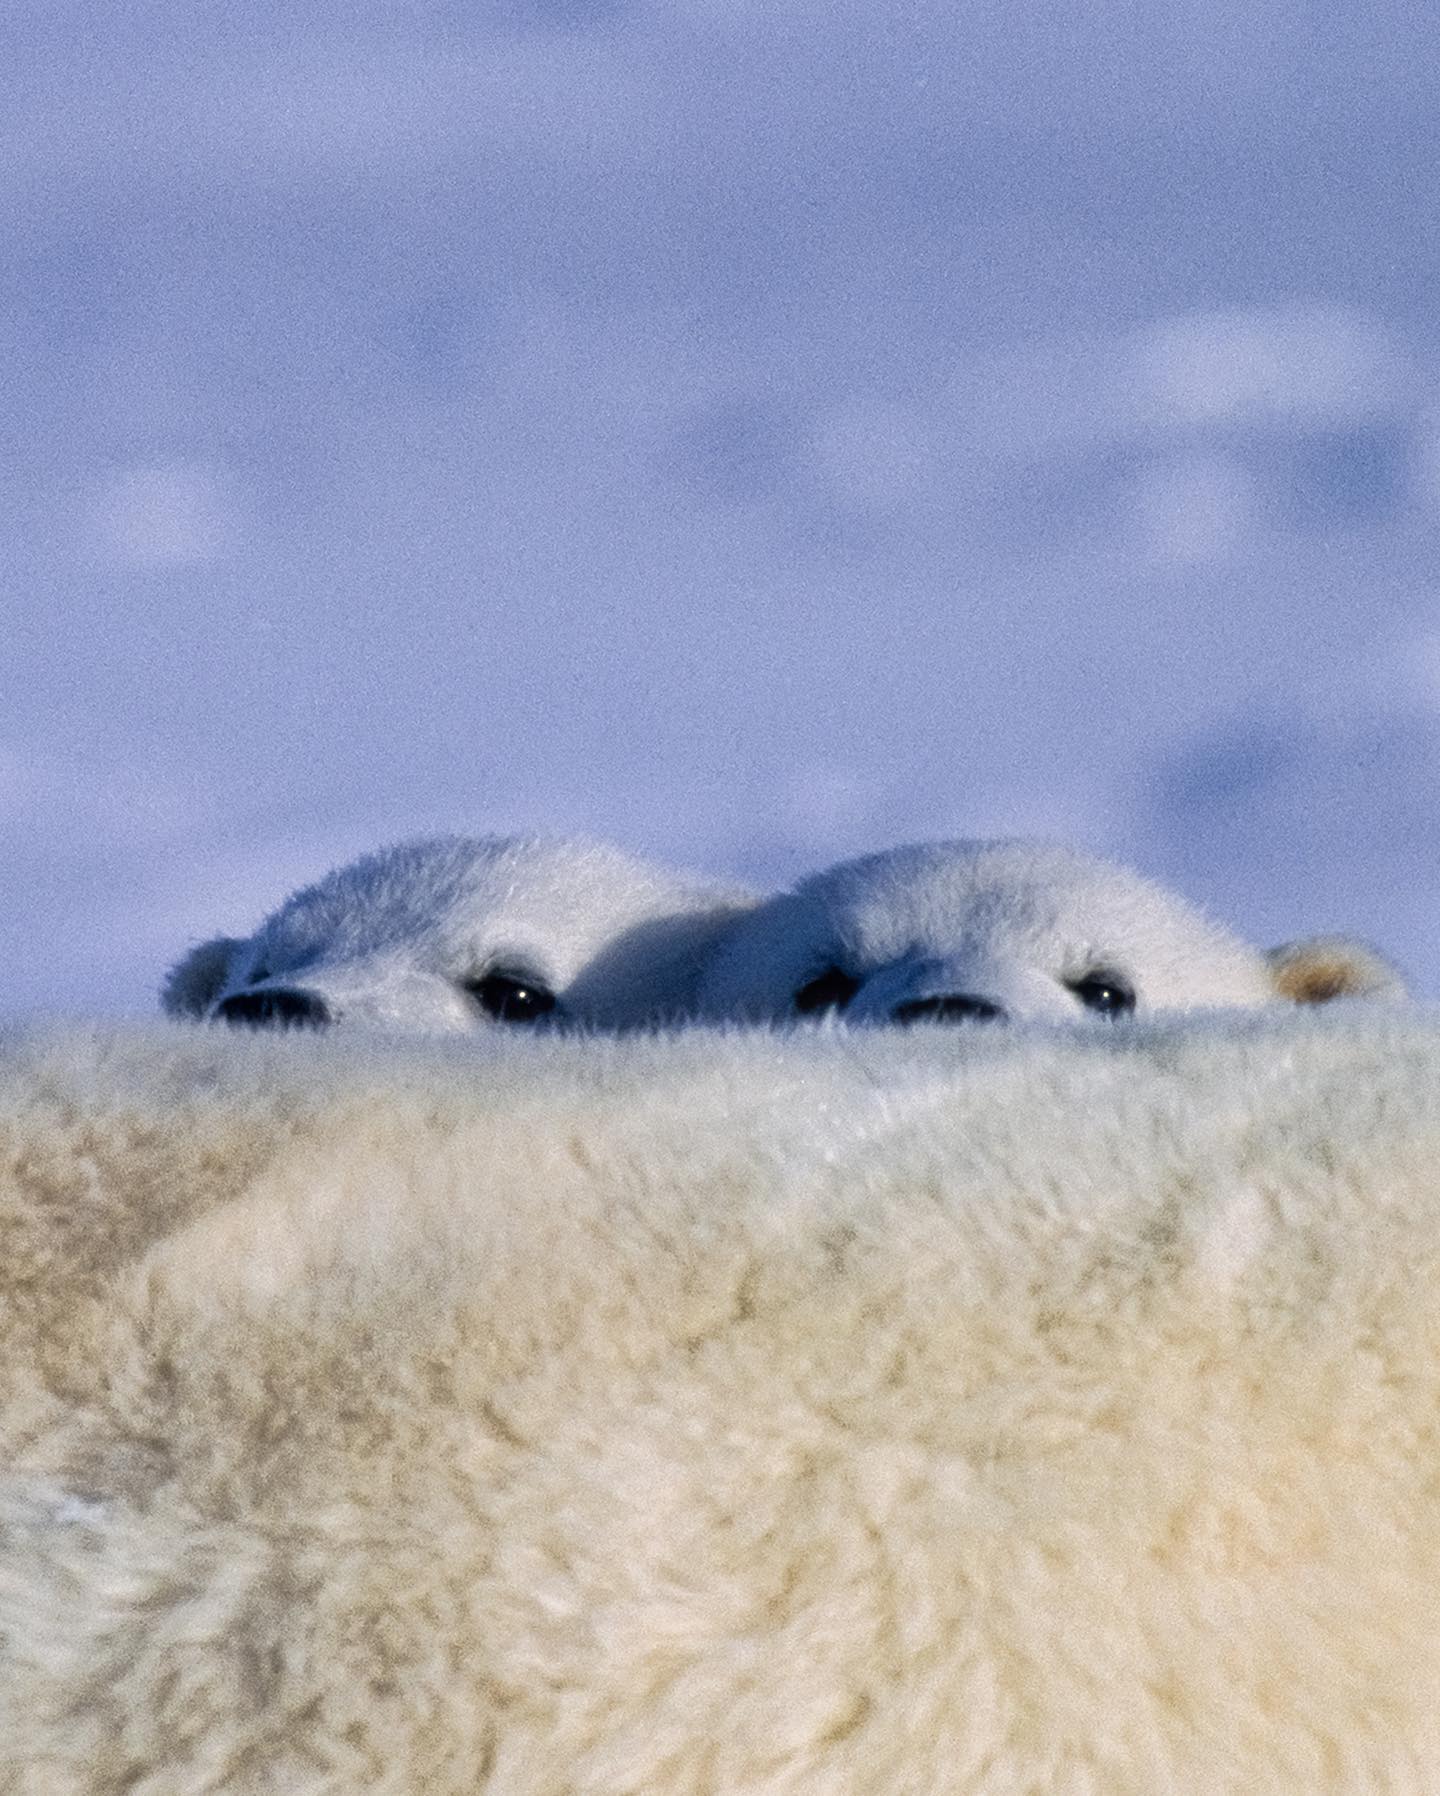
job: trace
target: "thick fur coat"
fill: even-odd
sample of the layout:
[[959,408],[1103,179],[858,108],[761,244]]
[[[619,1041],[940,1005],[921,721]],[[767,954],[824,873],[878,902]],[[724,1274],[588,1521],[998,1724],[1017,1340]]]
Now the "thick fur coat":
[[1440,1774],[1440,1023],[1422,1011],[1345,1009],[1098,1030],[805,1031],[582,1042],[501,1035],[447,1045],[191,1031],[57,1033],[11,1039],[0,1071],[0,1790],[7,1796],[475,1796],[1281,1796],[1434,1796]]

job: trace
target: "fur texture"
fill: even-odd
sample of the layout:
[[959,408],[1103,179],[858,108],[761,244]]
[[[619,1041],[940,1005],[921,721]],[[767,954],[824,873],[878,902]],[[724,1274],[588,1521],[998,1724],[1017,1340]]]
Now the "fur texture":
[[1427,1796],[1440,1786],[1440,1022],[1414,1007],[1089,1031],[816,1031],[579,1042],[510,1034],[405,1048],[373,1038],[81,1032],[12,1040],[0,1063],[0,1789],[8,1796],[474,1796],[737,1796],[1350,1796]]
[[695,973],[719,935],[753,899],[737,889],[688,879],[597,842],[570,839],[445,837],[414,840],[365,856],[293,895],[247,939],[219,937],[194,949],[169,973],[161,1005],[171,1015],[265,1025],[291,1023],[466,1033],[496,1020],[625,1029],[678,1018],[692,1009]]
[[1289,944],[1267,956],[1215,924],[1175,894],[1111,863],[1060,846],[1018,840],[942,842],[895,849],[838,865],[746,914],[720,943],[703,979],[701,1004],[709,1016],[775,1021],[830,1009],[859,1022],[939,1020],[1065,1020],[1091,1008],[1108,1014],[1260,1006],[1283,1001],[1319,1002],[1346,995],[1396,996],[1403,990],[1397,974],[1374,951],[1340,937]]

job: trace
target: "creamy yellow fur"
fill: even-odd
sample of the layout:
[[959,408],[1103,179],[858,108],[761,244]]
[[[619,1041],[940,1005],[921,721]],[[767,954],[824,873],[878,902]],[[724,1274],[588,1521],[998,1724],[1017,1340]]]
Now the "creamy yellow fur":
[[9,1043],[0,1092],[0,1789],[7,1796],[202,1796],[202,1792],[539,1796],[1310,1796],[1434,1796],[1440,1774],[1440,1025],[1424,1011],[1353,1012],[1063,1034],[943,1029],[400,1046],[203,1032],[74,1032]]

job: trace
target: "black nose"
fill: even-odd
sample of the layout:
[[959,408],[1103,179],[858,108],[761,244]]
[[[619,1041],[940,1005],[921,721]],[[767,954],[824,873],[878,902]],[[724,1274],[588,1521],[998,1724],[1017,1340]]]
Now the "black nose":
[[911,1000],[898,1005],[893,1012],[896,1021],[905,1025],[921,1021],[958,1022],[986,1022],[1004,1019],[1005,1013],[1003,1008],[987,1000],[968,996],[951,994]]
[[216,1017],[235,1027],[272,1028],[323,1028],[331,1022],[329,1012],[321,999],[309,993],[283,988],[271,988],[262,991],[241,993],[226,999],[216,1008]]

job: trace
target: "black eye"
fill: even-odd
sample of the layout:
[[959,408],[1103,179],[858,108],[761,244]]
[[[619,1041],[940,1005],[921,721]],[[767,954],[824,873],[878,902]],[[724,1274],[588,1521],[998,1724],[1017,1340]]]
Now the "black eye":
[[1069,988],[1086,1008],[1111,1018],[1132,1013],[1137,1002],[1134,990],[1124,979],[1114,973],[1101,971],[1089,974],[1078,980],[1069,983]]
[[538,982],[517,976],[500,973],[492,973],[476,981],[467,983],[466,988],[476,999],[486,1013],[498,1021],[509,1023],[529,1023],[554,1010],[556,1003],[555,995]]
[[258,966],[250,973],[247,983],[251,985],[256,985],[266,982],[271,976],[269,967],[263,964]]
[[843,1010],[858,990],[860,982],[837,967],[831,966],[795,992],[793,1001],[795,1010],[801,1014],[813,1014],[829,1010]]

